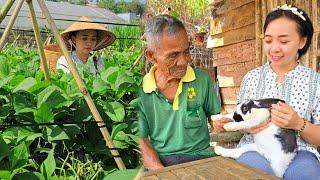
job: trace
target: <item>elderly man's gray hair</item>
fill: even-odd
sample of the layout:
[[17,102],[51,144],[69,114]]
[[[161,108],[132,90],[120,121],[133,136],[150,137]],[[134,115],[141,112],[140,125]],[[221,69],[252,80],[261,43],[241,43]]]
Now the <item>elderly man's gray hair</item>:
[[164,32],[170,34],[176,34],[182,30],[186,31],[186,30],[183,23],[181,21],[174,17],[169,15],[158,15],[156,16],[151,18],[147,23],[145,27],[145,36],[147,41],[148,47],[152,46],[156,41],[157,43],[157,38],[161,37],[162,36]]

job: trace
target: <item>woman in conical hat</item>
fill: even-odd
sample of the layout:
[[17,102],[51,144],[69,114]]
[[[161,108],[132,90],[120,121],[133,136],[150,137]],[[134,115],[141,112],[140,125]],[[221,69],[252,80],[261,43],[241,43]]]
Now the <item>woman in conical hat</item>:
[[[88,62],[89,57],[92,51],[95,51],[104,48],[108,46],[114,42],[116,38],[114,34],[106,29],[106,28],[96,23],[93,23],[91,19],[83,16],[76,22],[72,24],[66,29],[61,34],[62,37],[67,47],[71,52],[72,61],[76,64],[88,64],[90,71],[95,74],[104,66],[103,62],[100,58],[94,57],[92,62]],[[68,64],[64,56],[62,56],[58,59],[56,68],[64,71],[65,72],[70,72]]]

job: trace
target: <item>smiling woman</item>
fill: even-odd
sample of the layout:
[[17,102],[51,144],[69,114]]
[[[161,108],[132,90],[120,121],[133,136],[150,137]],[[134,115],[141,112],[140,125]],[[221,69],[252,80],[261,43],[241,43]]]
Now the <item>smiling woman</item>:
[[[94,56],[92,62],[88,62],[90,56],[92,52],[106,47],[113,43],[115,40],[115,35],[102,26],[98,24],[92,22],[92,20],[86,17],[81,17],[78,22],[76,22],[69,26],[65,31],[61,33],[61,35],[66,45],[71,52],[72,61],[76,64],[88,64],[91,73],[96,74],[104,65],[101,59]],[[64,71],[65,72],[70,72],[69,67],[66,60],[64,56],[61,56],[58,60],[56,68]]]
[[[313,34],[313,26],[306,12],[299,8],[287,5],[283,5],[274,9],[267,15],[264,27],[264,52],[268,59],[268,63],[262,66],[252,70],[247,73],[242,81],[240,91],[238,98],[239,103],[249,99],[278,98],[285,101],[272,105],[271,112],[271,125],[275,125],[288,130],[294,130],[298,147],[297,153],[285,172],[282,178],[287,179],[319,179],[320,175],[320,155],[315,147],[320,146],[320,74],[300,63],[301,57],[306,54],[310,46]],[[271,167],[270,161],[255,151],[243,153],[237,160],[248,165],[262,170],[271,174],[275,174],[275,172]],[[254,137],[253,129],[249,129],[239,143],[238,147],[242,147],[248,144],[253,144],[256,140]],[[224,125],[216,123],[215,130]],[[272,153],[276,153],[275,149],[271,149]],[[260,132],[255,130],[255,133]]]

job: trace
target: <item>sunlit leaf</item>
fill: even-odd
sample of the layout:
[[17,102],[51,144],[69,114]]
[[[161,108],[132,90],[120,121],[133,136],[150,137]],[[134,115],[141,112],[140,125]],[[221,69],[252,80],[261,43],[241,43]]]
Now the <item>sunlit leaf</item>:
[[107,103],[104,105],[104,110],[105,110],[107,115],[114,121],[115,121],[119,122],[123,120],[125,115],[125,111],[123,105],[121,103],[114,101],[115,102]]
[[35,79],[31,77],[29,77],[25,79],[20,83],[16,87],[13,91],[14,92],[16,92],[20,90],[28,91],[29,88],[33,86],[37,83]]
[[35,122],[39,123],[52,122],[54,121],[54,115],[51,108],[50,108],[45,104],[43,104],[34,112]]
[[55,170],[56,166],[56,164],[54,156],[54,149],[52,149],[48,154],[47,158],[44,160],[40,167],[40,170],[42,174],[43,174],[46,179],[50,178]]
[[111,137],[113,140],[115,136],[116,136],[118,132],[122,131],[122,130],[127,128],[129,126],[125,123],[120,123],[122,124],[119,124],[113,127]]
[[16,169],[26,164],[28,160],[29,155],[28,150],[28,149],[25,143],[21,143],[17,146],[13,148],[13,149],[9,151],[9,158],[11,165],[11,169]]
[[52,125],[54,126],[46,126],[46,131],[45,138],[49,141],[64,140],[69,139],[68,135],[58,126],[56,125]]

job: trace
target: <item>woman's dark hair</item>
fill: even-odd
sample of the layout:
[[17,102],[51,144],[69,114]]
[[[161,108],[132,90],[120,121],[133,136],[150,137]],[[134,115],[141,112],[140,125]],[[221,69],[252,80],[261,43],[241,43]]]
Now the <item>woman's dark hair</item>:
[[267,15],[263,29],[265,34],[265,32],[269,24],[273,21],[279,18],[284,17],[285,17],[293,21],[297,24],[297,30],[300,36],[303,37],[307,37],[306,43],[304,47],[303,48],[298,50],[298,59],[305,54],[310,46],[312,40],[313,32],[314,31],[312,23],[305,11],[301,9],[294,6],[291,7],[296,8],[299,13],[302,12],[302,16],[306,19],[305,20],[301,17],[296,14],[295,14],[290,10],[286,10],[279,8],[271,12]]
[[[71,31],[73,32],[69,32],[69,36],[71,41],[75,44],[76,43],[72,41],[72,37],[76,37],[76,36],[78,32],[79,31]],[[72,50],[75,50],[76,47],[72,44],[70,44]]]

